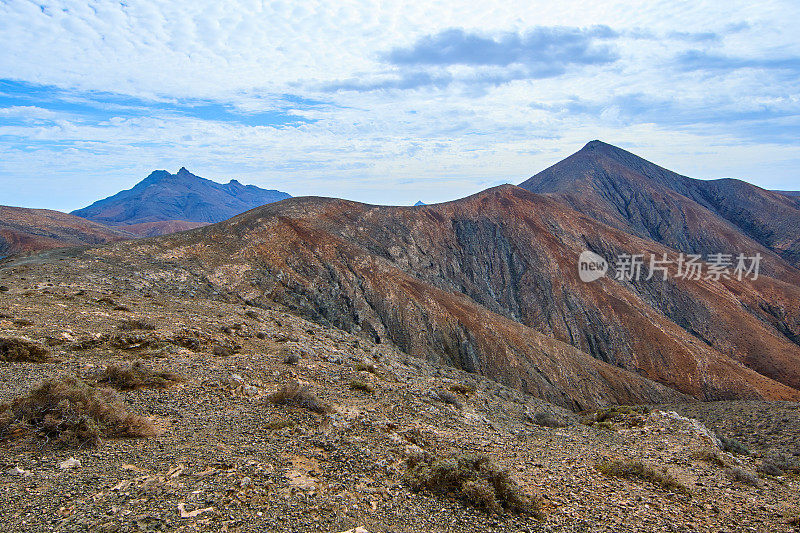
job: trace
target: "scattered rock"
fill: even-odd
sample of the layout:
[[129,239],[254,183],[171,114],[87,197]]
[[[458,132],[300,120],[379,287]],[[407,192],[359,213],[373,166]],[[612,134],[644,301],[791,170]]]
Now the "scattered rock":
[[59,468],[63,470],[77,468],[81,467],[81,461],[72,457],[66,460],[59,463]]
[[7,472],[12,476],[25,478],[33,476],[33,472],[23,469],[18,466],[16,466]]

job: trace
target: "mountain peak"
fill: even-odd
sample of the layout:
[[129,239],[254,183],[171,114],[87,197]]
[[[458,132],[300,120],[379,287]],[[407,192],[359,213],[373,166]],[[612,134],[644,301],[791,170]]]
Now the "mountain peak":
[[256,207],[291,197],[287,194],[274,190],[267,190],[252,186],[243,186],[236,180],[223,184],[194,175],[185,167],[181,167],[175,175],[163,170],[154,171],[147,178],[130,189],[73,212],[78,216],[107,225],[118,226],[169,221],[177,221],[195,223],[215,223]]
[[585,152],[598,152],[606,154],[615,153],[625,152],[625,150],[611,144],[598,140],[590,140],[578,153]]

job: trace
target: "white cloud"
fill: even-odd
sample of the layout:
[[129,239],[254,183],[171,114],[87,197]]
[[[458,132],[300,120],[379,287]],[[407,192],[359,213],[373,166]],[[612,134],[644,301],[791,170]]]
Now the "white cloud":
[[[441,201],[501,182],[518,182],[595,138],[624,145],[679,171],[706,178],[735,174],[737,164],[748,177],[769,186],[789,188],[800,149],[777,138],[797,131],[797,124],[779,114],[797,111],[800,88],[798,78],[751,68],[712,72],[676,68],[675,56],[693,50],[729,57],[800,57],[800,46],[793,33],[800,22],[800,7],[793,1],[739,2],[576,2],[478,3],[464,0],[419,2],[409,5],[373,0],[350,3],[230,1],[217,3],[136,1],[127,3],[62,1],[37,4],[19,0],[0,2],[0,79],[53,87],[62,106],[48,106],[49,92],[29,94],[29,101],[6,104],[0,87],[0,204],[31,202],[69,210],[133,184],[155,168],[176,169],[184,164],[199,175],[220,179],[233,177],[296,194],[333,195],[374,202]],[[339,80],[371,81],[397,75],[399,67],[385,60],[391,49],[411,49],[420,39],[453,28],[489,35],[524,34],[537,27],[587,28],[605,24],[620,34],[613,44],[619,60],[598,66],[570,68],[549,79],[521,79],[495,85],[470,82],[472,70],[456,64],[440,68],[458,80],[440,87],[331,92],[320,89]],[[251,114],[277,110],[312,121],[280,127],[255,126],[226,117],[183,112],[190,100]],[[44,178],[61,201],[36,192]],[[758,114],[777,116],[761,125]]]

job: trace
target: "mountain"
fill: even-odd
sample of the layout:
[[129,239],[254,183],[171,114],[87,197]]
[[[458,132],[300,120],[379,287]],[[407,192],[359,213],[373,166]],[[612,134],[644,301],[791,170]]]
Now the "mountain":
[[394,345],[414,356],[478,373],[563,406],[583,408],[617,402],[650,402],[672,395],[702,399],[753,398],[800,400],[800,310],[793,302],[800,301],[800,273],[782,261],[785,277],[718,281],[685,279],[620,281],[606,277],[589,284],[578,279],[578,255],[587,248],[607,256],[645,252],[659,255],[675,251],[599,222],[570,208],[559,200],[507,184],[455,202],[416,207],[385,207],[326,198],[298,198],[258,208],[218,224],[141,243],[127,242],[104,249],[102,257],[131,269],[172,268],[182,280],[182,290],[197,294],[228,294],[261,306],[276,302],[310,319],[365,336],[372,341]]
[[787,196],[794,197],[800,197],[800,191],[789,191],[775,190],[771,192],[773,192]]
[[14,254],[68,246],[93,245],[117,241],[134,237],[129,233],[117,228],[110,228],[73,215],[51,210],[0,206],[0,258]]
[[[600,141],[591,141],[583,149],[525,181],[519,186],[532,192],[554,195],[577,210],[607,224],[687,253],[764,253],[768,251],[778,255],[796,267],[800,265],[800,203],[789,197],[735,179],[697,180],[672,172],[624,150]],[[771,273],[777,276],[782,275],[782,265]]]
[[175,175],[163,170],[155,171],[131,189],[123,191],[72,213],[77,216],[110,226],[130,227],[130,231],[142,236],[178,231],[221,221],[258,206],[288,198],[288,194],[279,191],[262,189],[252,185],[243,185],[235,179],[224,185],[197,176],[182,168]]

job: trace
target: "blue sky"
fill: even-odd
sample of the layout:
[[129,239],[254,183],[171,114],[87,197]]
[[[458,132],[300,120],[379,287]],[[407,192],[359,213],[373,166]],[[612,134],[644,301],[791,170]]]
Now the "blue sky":
[[620,146],[674,170],[698,178],[738,177],[768,188],[800,189],[800,38],[800,4],[795,1],[737,2],[525,2],[497,5],[456,0],[399,3],[358,0],[351,2],[263,2],[244,0],[221,2],[39,2],[0,0],[0,159],[0,204],[73,210],[135,184],[153,170],[186,167],[198,175],[224,182],[232,178],[296,195],[336,196],[374,203],[410,204],[454,199],[500,183],[518,183],[597,138]]

